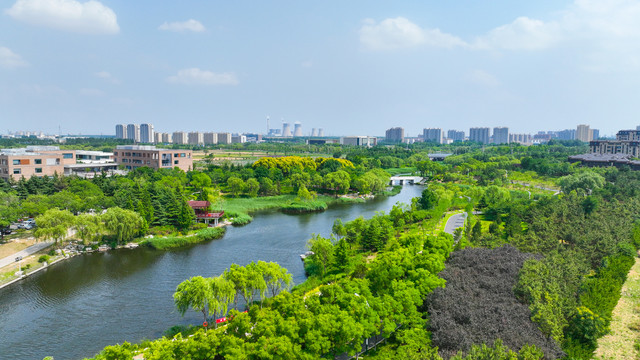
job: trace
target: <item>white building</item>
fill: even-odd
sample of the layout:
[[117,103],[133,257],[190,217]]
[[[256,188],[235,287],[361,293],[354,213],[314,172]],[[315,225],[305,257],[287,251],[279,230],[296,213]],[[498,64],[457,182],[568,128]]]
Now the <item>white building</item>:
[[426,128],[424,129],[423,130],[423,138],[425,142],[434,142],[440,144],[443,142],[443,132],[441,128]]
[[140,134],[140,142],[145,143],[152,143],[154,140],[154,128],[153,124],[145,123],[146,124],[141,124],[139,128]]

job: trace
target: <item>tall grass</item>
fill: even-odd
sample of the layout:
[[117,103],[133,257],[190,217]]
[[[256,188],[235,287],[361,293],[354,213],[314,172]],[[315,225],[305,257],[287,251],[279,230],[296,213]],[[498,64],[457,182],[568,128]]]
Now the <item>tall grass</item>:
[[209,228],[201,230],[194,235],[181,237],[174,236],[158,238],[152,238],[145,240],[142,244],[158,250],[166,250],[170,249],[198,243],[210,240],[221,238],[226,232],[226,228],[222,227],[216,228]]

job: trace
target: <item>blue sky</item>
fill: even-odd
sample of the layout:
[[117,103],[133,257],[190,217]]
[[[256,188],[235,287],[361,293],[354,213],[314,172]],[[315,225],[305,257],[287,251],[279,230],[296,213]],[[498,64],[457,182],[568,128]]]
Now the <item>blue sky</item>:
[[157,131],[193,130],[243,132],[266,131],[266,115],[271,117],[271,127],[279,127],[281,120],[302,123],[305,134],[315,127],[330,135],[382,135],[388,127],[401,126],[413,137],[425,127],[466,130],[473,126],[507,126],[516,133],[566,129],[585,123],[607,134],[639,125],[640,68],[640,1],[596,0],[515,2],[511,1],[249,1],[13,0],[0,2],[0,131],[35,130],[80,134],[113,134],[116,123],[153,123]]

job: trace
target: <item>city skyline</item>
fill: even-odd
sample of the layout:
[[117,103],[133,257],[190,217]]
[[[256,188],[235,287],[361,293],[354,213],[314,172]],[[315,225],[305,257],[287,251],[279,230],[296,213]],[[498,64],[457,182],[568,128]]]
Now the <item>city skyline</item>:
[[636,128],[635,86],[640,78],[640,47],[634,39],[640,34],[635,15],[640,15],[640,2],[545,1],[523,4],[500,1],[489,4],[465,4],[397,2],[335,2],[324,6],[294,2],[256,3],[249,9],[234,3],[193,2],[188,5],[127,1],[19,0],[2,4],[0,27],[0,106],[3,110],[1,132],[21,130],[73,134],[112,134],[114,123],[154,123],[156,128],[189,131],[214,123],[216,129],[237,132],[263,132],[267,114],[275,114],[270,127],[279,129],[280,122],[305,124],[303,135],[322,127],[327,135],[383,134],[391,126],[401,126],[412,136],[427,128],[466,130],[475,127],[507,127],[515,133],[570,129],[584,123],[611,137],[620,128]]

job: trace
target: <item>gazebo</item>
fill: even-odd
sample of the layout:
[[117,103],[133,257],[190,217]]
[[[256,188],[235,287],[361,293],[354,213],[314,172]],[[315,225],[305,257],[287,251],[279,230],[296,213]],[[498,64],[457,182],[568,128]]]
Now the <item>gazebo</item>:
[[217,226],[220,218],[224,215],[224,211],[214,212],[210,212],[211,203],[208,201],[188,201],[189,206],[194,210],[197,220],[197,221],[204,220],[204,223],[209,224],[210,220],[214,220],[214,226]]

